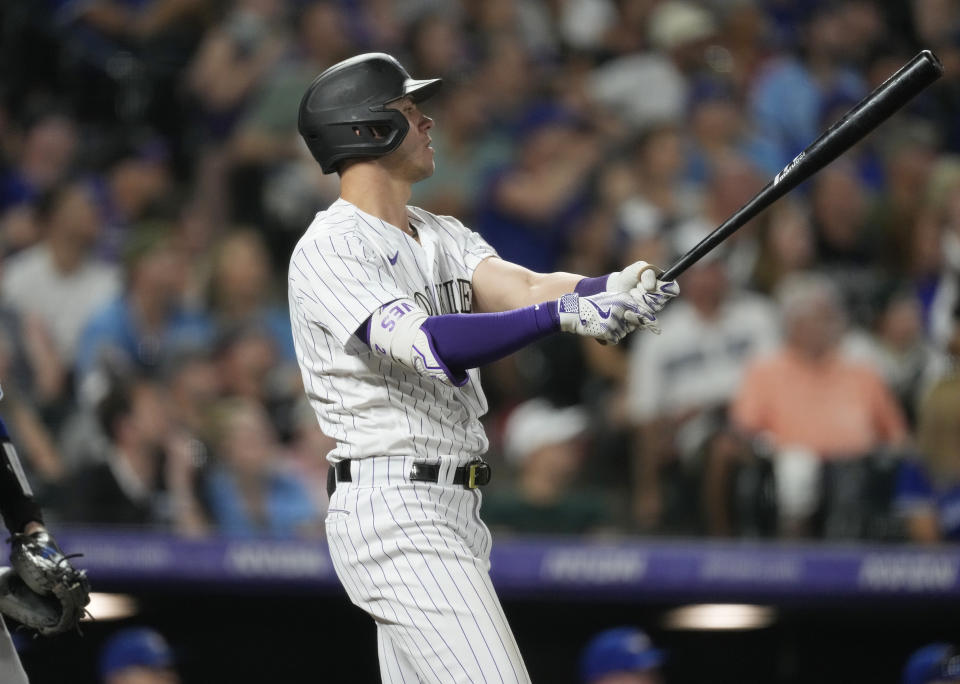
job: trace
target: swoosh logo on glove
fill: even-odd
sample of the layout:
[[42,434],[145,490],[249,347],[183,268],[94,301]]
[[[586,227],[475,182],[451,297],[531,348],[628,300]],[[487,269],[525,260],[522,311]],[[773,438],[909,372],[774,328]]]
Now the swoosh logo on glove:
[[586,299],[597,311],[601,318],[606,319],[610,317],[611,309],[608,307],[605,311],[602,309],[594,302],[589,299]]

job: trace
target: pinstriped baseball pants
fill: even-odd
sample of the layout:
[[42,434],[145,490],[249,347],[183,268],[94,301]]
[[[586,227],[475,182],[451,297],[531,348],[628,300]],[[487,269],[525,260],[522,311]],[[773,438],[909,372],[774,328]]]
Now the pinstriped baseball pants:
[[351,462],[352,481],[339,483],[331,499],[326,524],[330,552],[335,569],[352,602],[372,616],[377,625],[379,659],[382,682],[392,684],[426,682],[442,684],[457,682],[517,684],[531,681],[489,577],[490,533],[479,518],[480,492],[450,484],[457,461],[442,465],[439,484],[410,482],[405,478],[413,461],[412,457],[376,457]]

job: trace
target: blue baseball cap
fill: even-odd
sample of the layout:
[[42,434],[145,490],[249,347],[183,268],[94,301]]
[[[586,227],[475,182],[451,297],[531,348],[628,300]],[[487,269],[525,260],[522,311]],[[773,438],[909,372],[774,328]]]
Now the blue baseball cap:
[[162,635],[150,628],[131,628],[119,631],[108,640],[101,651],[100,660],[100,678],[105,680],[112,675],[130,667],[171,668],[175,663],[173,651]]
[[939,682],[960,681],[960,658],[951,644],[938,642],[923,647],[914,652],[908,660],[903,672],[902,684],[927,684],[931,682]]
[[630,627],[620,627],[601,632],[590,641],[584,650],[581,659],[581,675],[583,682],[587,684],[609,674],[621,672],[645,672],[657,669],[664,661],[664,652],[654,648],[647,634],[638,629]]

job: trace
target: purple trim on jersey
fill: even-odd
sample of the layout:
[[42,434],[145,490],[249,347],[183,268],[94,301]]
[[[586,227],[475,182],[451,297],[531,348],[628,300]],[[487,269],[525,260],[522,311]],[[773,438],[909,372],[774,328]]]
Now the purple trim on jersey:
[[600,277],[582,278],[575,287],[574,292],[582,297],[594,295],[606,291],[608,282],[609,274]]
[[357,337],[369,347],[370,345],[370,331],[372,316],[367,318],[365,322],[359,327],[356,333]]
[[[537,305],[498,313],[448,314],[428,317],[421,327],[427,334],[432,351],[448,377],[460,386],[466,383],[465,371],[502,358],[561,329],[557,302],[551,301]],[[369,347],[370,343],[370,318],[356,330],[357,337]]]

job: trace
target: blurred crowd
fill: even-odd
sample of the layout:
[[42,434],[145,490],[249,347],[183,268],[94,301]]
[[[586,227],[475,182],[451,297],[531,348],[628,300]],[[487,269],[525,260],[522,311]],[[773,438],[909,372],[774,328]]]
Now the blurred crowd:
[[461,218],[507,258],[535,270],[601,275],[640,258],[665,267],[731,214],[848,109],[923,48],[936,52],[946,74],[868,138],[755,220],[680,277],[681,297],[661,316],[662,335],[639,334],[614,347],[558,335],[483,369],[494,480],[485,493],[484,514],[492,528],[522,532],[776,536],[933,541],[960,539],[960,50],[960,8],[955,0],[458,0],[46,0],[3,4],[0,49],[0,379],[6,394],[0,409],[24,457],[42,504],[59,523],[143,525],[194,535],[322,535],[328,439],[304,399],[286,312],[285,274],[290,250],[311,219],[338,196],[337,177],[322,175],[295,130],[298,101],[312,78],[327,66],[361,51],[389,51],[417,78],[443,76],[446,85],[429,106],[438,173],[415,186],[412,204]]

